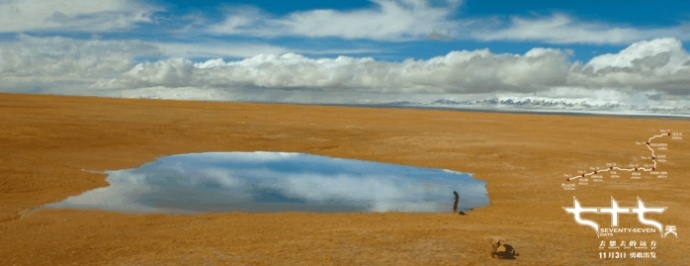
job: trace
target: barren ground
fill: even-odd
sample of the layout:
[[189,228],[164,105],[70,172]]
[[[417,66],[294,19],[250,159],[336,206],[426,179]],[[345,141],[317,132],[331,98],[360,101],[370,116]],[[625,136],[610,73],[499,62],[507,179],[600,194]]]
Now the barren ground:
[[[622,164],[641,161],[640,156],[649,154],[644,146],[634,145],[665,128],[690,134],[690,120],[677,119],[492,113],[432,110],[146,100],[0,94],[0,257],[5,265],[91,264],[106,265],[174,264],[205,265],[584,265],[597,263],[683,265],[690,261],[690,175],[690,135],[681,141],[668,141],[668,161],[658,167],[669,174],[667,179],[630,180],[628,176],[568,192],[560,188],[566,174],[611,162]],[[212,151],[258,151],[298,152],[469,172],[488,183],[490,206],[471,211],[465,216],[450,213],[453,196],[449,195],[449,213],[433,214],[395,213],[354,213],[332,214],[306,213],[221,213],[198,215],[133,214],[78,210],[26,210],[106,185],[104,175],[82,171],[133,168],[165,155]],[[662,215],[648,215],[665,224],[677,225],[679,237],[660,238],[657,234],[617,238],[658,240],[657,260],[603,260],[598,257],[599,240],[592,229],[578,224],[561,207],[572,206],[574,195],[586,206],[608,206],[613,195],[621,205],[634,206],[637,195],[649,205],[669,207]],[[521,255],[515,262],[490,258],[492,236],[506,238]],[[640,227],[633,215],[621,215],[621,224]],[[611,217],[589,216],[605,226]]]

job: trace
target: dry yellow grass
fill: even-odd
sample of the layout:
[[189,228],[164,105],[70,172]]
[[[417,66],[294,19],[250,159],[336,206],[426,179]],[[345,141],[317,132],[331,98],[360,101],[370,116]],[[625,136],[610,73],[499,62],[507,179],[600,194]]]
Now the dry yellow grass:
[[[659,166],[670,174],[667,180],[620,180],[573,191],[562,191],[563,174],[608,162],[630,163],[647,153],[644,146],[633,145],[663,129],[690,132],[690,120],[675,119],[492,113],[432,110],[366,108],[118,99],[79,97],[0,94],[0,257],[4,265],[91,264],[105,265],[174,264],[201,265],[508,265],[579,265],[599,263],[597,237],[590,228],[579,226],[561,208],[572,204],[572,195],[588,205],[607,205],[612,195],[623,205],[632,205],[638,195],[650,205],[669,207],[663,215],[653,216],[666,224],[676,224],[680,238],[658,239],[657,260],[607,260],[608,263],[682,265],[690,259],[690,207],[689,203],[690,140],[669,142],[668,163]],[[257,150],[300,152],[418,166],[450,169],[473,174],[487,183],[491,205],[460,216],[456,214],[364,213],[336,214],[300,213],[270,213],[266,214],[222,213],[198,215],[143,215],[81,210],[41,210],[22,216],[23,211],[106,185],[103,175],[81,171],[133,168],[164,155],[210,151],[253,151]],[[508,238],[521,255],[517,261],[501,261],[490,258],[490,238]]]

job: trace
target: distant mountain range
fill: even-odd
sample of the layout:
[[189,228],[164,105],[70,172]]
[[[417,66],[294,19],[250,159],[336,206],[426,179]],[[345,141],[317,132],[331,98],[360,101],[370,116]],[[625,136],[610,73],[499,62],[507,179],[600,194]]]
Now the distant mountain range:
[[458,100],[449,98],[445,98],[427,102],[420,102],[402,100],[398,101],[384,102],[376,104],[361,102],[364,105],[411,107],[486,110],[506,111],[543,112],[584,113],[601,114],[624,115],[663,116],[686,117],[690,117],[690,106],[639,106],[616,101],[593,100],[587,99],[567,99],[569,98],[558,99],[539,97],[494,97],[476,100]]

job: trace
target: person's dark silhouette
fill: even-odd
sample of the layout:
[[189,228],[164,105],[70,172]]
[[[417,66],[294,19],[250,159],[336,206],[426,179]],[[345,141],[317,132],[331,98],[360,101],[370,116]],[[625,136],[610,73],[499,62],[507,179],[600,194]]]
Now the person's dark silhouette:
[[466,214],[462,211],[458,211],[459,194],[455,191],[453,191],[455,198],[453,206],[453,212],[456,212],[461,215],[465,215]]

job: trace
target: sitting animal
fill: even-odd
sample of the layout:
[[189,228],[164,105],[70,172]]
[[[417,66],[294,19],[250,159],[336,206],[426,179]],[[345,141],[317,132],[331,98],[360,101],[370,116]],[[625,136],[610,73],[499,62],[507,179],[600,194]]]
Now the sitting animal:
[[494,258],[505,259],[516,259],[516,257],[520,255],[519,254],[511,245],[507,244],[502,244],[500,240],[499,241],[493,244],[492,245],[492,246],[494,250],[490,255]]

